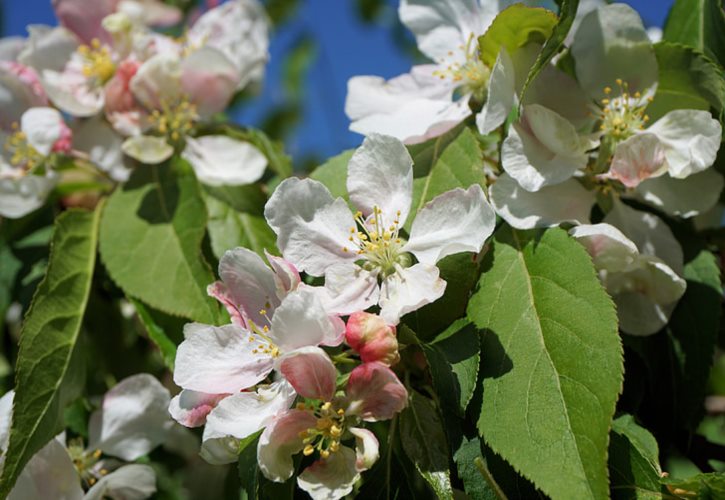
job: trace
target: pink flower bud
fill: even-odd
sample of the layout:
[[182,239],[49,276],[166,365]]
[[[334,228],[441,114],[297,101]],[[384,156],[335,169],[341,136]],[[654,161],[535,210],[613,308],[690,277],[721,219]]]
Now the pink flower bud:
[[360,354],[361,359],[365,363],[378,361],[388,366],[396,364],[400,359],[398,352],[398,346],[395,327],[387,324],[383,318],[377,315],[363,312],[358,312],[351,315],[348,320],[345,336],[347,344]]

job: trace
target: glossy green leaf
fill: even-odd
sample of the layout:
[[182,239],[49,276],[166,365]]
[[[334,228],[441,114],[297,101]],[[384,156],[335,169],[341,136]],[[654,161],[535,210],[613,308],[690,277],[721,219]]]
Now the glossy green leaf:
[[51,246],[50,260],[45,277],[39,286],[23,324],[16,368],[16,381],[12,425],[0,485],[0,497],[4,498],[11,489],[21,471],[30,458],[61,430],[65,405],[77,397],[85,376],[78,341],[90,291],[95,263],[100,215],[103,206],[101,202],[94,212],[75,209],[63,213],[56,220]]
[[103,261],[111,277],[129,296],[137,298],[163,312],[205,323],[215,323],[220,317],[218,305],[206,293],[206,287],[216,279],[203,257],[201,247],[207,221],[207,214],[196,180],[189,175],[177,176],[168,165],[139,167],[126,184],[113,193],[103,213],[100,235],[100,250]]
[[484,35],[478,38],[480,58],[489,67],[493,67],[501,48],[505,48],[510,55],[517,49],[529,43],[535,43],[544,44],[551,35],[557,22],[557,16],[552,12],[543,8],[529,7],[522,4],[514,4],[499,13]]
[[272,229],[267,225],[265,218],[261,215],[252,214],[235,210],[225,202],[208,195],[205,199],[209,215],[208,230],[213,253],[219,259],[227,250],[240,246],[249,248],[264,258],[264,249],[273,254],[276,254],[276,236]]
[[238,473],[241,486],[248,499],[256,499],[258,494],[259,486],[258,477],[259,473],[257,461],[257,444],[262,431],[259,431],[244,439],[240,444],[240,449],[238,463]]
[[608,495],[607,454],[609,431],[623,377],[623,361],[614,305],[602,287],[586,251],[560,229],[533,232],[519,232],[504,226],[495,234],[493,249],[483,262],[480,281],[468,307],[468,316],[482,331],[482,365],[483,394],[478,429],[488,445],[546,494],[555,498],[603,498]]
[[713,60],[719,62],[721,66],[725,66],[725,17],[721,0],[675,0],[664,27],[663,34],[663,39],[670,42],[680,43],[691,47],[703,53]]
[[647,430],[637,424],[631,415],[623,415],[613,421],[609,453],[609,465],[611,484],[611,499],[629,499],[652,500],[662,498],[660,482],[661,471],[658,458],[659,452],[656,440]]
[[330,191],[333,197],[339,197],[348,198],[346,183],[347,181],[347,165],[354,152],[353,150],[348,150],[340,154],[331,158],[312,172],[310,178],[318,181],[324,184]]

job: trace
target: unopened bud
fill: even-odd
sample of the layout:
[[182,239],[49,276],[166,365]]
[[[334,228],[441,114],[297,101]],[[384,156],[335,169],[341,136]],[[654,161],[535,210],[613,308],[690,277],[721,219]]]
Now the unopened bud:
[[384,319],[377,315],[363,312],[358,312],[351,315],[348,320],[345,335],[347,344],[360,354],[362,361],[366,363],[378,361],[388,366],[392,366],[399,361],[398,346],[395,327],[387,324]]

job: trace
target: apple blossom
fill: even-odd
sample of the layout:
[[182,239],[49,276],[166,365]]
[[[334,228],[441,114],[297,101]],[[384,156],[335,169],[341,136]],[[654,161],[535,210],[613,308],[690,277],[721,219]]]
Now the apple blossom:
[[359,354],[361,359],[364,363],[378,361],[388,366],[396,364],[400,359],[395,327],[389,325],[379,316],[364,312],[357,312],[350,315],[346,325],[345,342]]
[[[347,186],[351,202],[360,210],[354,215],[343,199],[334,200],[326,187],[315,180],[290,178],[281,183],[265,205],[265,218],[278,236],[277,244],[284,257],[299,269],[313,276],[325,276],[325,287],[319,291],[330,313],[348,314],[377,304],[381,305],[381,315],[389,324],[396,325],[401,316],[434,301],[443,295],[445,285],[435,264],[445,256],[461,252],[479,252],[494,228],[495,216],[480,186],[451,190],[436,197],[423,207],[412,222],[408,241],[404,241],[402,230],[411,208],[413,174],[411,157],[401,142],[392,137],[371,134],[355,153],[348,164]],[[419,262],[413,265],[411,253]]]

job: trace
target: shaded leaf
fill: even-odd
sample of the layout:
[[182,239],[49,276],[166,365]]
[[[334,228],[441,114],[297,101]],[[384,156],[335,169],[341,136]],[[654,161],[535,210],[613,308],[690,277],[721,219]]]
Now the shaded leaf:
[[133,298],[129,298],[130,302],[133,304],[139,318],[144,326],[149,337],[159,350],[165,365],[173,373],[176,354],[176,344],[171,340],[162,327],[158,325],[148,308],[141,302]]
[[658,448],[655,438],[645,429],[637,424],[631,415],[623,415],[613,421],[609,453],[609,466],[611,481],[611,497],[615,499],[662,499],[660,481],[661,470],[659,465]]
[[718,62],[721,66],[725,65],[725,17],[721,0],[675,0],[665,23],[663,34],[663,39],[670,42],[680,43],[691,47],[703,53],[713,60]]

